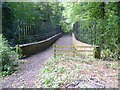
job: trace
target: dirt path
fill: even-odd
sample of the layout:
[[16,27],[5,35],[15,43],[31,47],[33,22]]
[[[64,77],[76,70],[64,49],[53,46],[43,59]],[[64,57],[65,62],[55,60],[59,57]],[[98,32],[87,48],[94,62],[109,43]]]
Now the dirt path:
[[60,38],[55,42],[56,45],[63,46],[71,46],[72,44],[72,39],[71,35],[73,34],[69,33]]
[[[19,66],[20,68],[20,70],[11,75],[4,78],[3,80],[2,87],[5,88],[24,88],[22,87],[27,88],[35,88],[34,81],[37,80],[36,76],[38,73],[40,69],[40,67],[41,69],[43,65],[46,60],[48,60],[48,58],[52,57],[54,54],[53,46],[51,46],[51,47],[42,52],[41,52],[30,57],[25,59],[26,61],[27,62]],[[57,45],[72,45],[71,40],[71,36],[72,35],[68,34],[66,35],[65,35],[58,39],[56,42]]]

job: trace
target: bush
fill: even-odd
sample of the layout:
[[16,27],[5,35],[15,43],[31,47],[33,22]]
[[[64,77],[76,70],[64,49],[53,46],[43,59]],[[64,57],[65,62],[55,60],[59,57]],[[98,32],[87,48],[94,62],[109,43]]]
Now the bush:
[[5,76],[11,74],[15,71],[14,67],[17,65],[18,55],[13,49],[16,49],[12,47],[10,47],[10,46],[5,38],[2,37],[2,35],[0,35],[0,55],[1,59],[0,57],[0,62],[1,66],[0,64],[0,69],[2,72],[2,76]]

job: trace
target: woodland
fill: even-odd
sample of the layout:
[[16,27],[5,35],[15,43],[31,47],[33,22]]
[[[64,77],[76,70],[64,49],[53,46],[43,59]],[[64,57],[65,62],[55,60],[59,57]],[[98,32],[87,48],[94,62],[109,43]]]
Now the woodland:
[[[58,67],[53,65],[55,64],[59,66],[58,62],[59,63],[63,62],[65,60],[66,63],[70,63],[70,62],[75,65],[70,65],[72,66],[76,65],[73,70],[77,70],[79,68],[76,63],[81,60],[83,60],[80,62],[91,63],[93,67],[95,64],[99,66],[104,66],[105,63],[101,64],[100,63],[105,61],[110,68],[117,70],[118,66],[118,62],[120,59],[120,6],[120,2],[0,2],[1,3],[2,15],[2,32],[0,35],[0,67],[1,73],[0,77],[5,77],[11,75],[16,71],[16,67],[18,67],[22,61],[20,58],[23,55],[18,52],[21,49],[15,46],[21,44],[27,44],[36,42],[44,40],[48,38],[61,32],[65,34],[70,32],[74,32],[78,41],[86,43],[92,45],[99,45],[101,50],[101,59],[97,61],[99,62],[98,64],[96,60],[95,60],[88,57],[83,59],[78,58],[73,58],[79,61],[71,62],[74,59],[70,57],[68,58],[61,57],[53,58],[53,57],[50,59],[42,70],[42,77],[46,77],[40,81],[44,83],[43,85],[39,84],[38,83],[36,87],[64,87],[63,81],[64,83],[66,79],[70,82],[69,79],[71,79],[70,76],[61,80],[60,82],[56,74],[54,74],[54,78],[51,73],[53,73],[55,69],[57,73],[58,74],[63,73],[64,77],[65,75],[64,71],[66,70],[62,66]],[[78,23],[77,24],[76,28],[74,28],[75,23]],[[58,59],[63,60],[60,62],[55,60],[60,60]],[[68,75],[71,72],[67,72]],[[120,73],[116,73],[116,75],[118,74]],[[100,62],[98,61],[103,60]],[[71,75],[74,76],[76,75]]]

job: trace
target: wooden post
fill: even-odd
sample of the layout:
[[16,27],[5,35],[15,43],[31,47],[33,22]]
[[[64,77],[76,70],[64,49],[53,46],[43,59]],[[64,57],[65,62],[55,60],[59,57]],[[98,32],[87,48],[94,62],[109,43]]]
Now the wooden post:
[[54,43],[54,56],[56,59],[56,45]]
[[75,57],[75,50],[74,46],[72,46],[73,52],[73,57]]
[[20,45],[21,41],[21,28],[19,23],[18,32],[19,35],[18,36],[19,40],[18,42]]
[[101,50],[99,46],[95,46],[94,49],[95,50],[94,53],[94,57],[100,59],[101,57]]
[[16,47],[16,51],[19,55],[19,58],[23,57],[22,56],[22,50],[19,45],[18,43],[15,47]]

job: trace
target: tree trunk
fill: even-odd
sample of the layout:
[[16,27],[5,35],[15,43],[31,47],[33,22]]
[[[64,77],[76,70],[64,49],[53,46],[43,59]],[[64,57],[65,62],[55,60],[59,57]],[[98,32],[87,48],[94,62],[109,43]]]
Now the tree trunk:
[[103,1],[100,5],[100,15],[101,13],[100,17],[102,20],[103,21],[102,24],[103,25],[101,31],[101,36],[100,45],[103,49],[104,48],[105,40],[103,35],[105,31],[104,23],[105,17],[105,3]]

